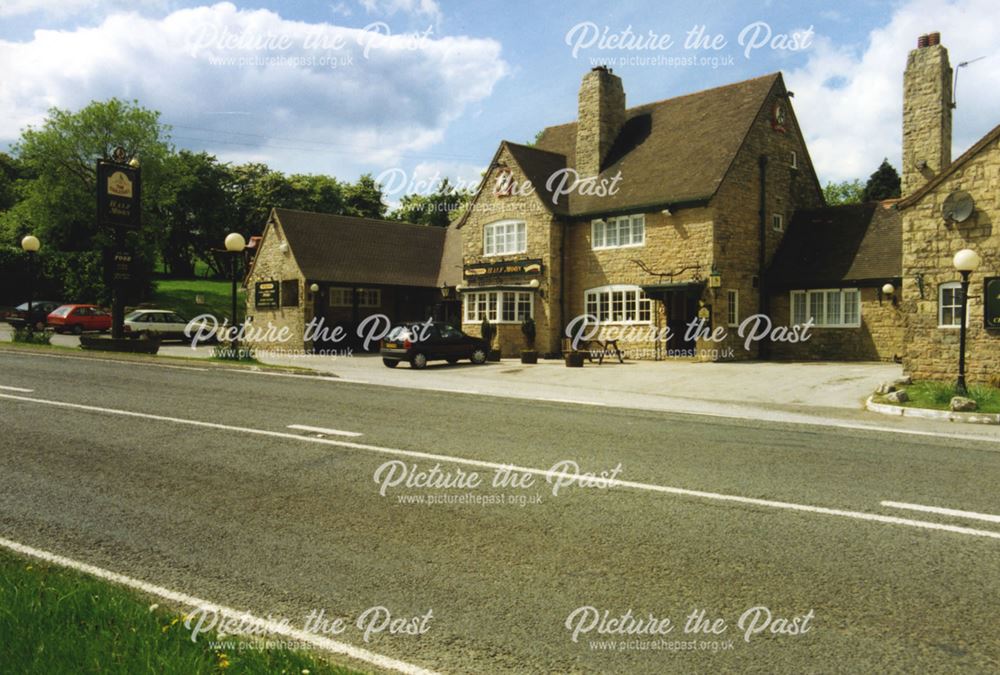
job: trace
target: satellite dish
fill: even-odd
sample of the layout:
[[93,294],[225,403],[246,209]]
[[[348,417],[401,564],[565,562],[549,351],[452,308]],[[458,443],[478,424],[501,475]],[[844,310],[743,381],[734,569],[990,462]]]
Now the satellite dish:
[[974,213],[975,205],[973,198],[967,192],[961,191],[955,191],[948,195],[944,202],[942,210],[942,215],[946,220],[961,223],[968,219]]

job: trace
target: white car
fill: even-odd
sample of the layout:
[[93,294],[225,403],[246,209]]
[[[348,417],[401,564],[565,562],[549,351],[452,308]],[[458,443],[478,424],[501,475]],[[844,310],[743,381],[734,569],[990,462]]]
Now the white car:
[[[184,334],[190,322],[183,318],[175,312],[168,310],[143,309],[134,311],[124,317],[124,330],[126,335],[135,338],[159,337],[161,340],[178,339],[183,341],[192,339]],[[200,327],[205,326],[202,335],[211,334],[213,327],[207,322],[199,321],[187,332],[191,336],[197,335]]]

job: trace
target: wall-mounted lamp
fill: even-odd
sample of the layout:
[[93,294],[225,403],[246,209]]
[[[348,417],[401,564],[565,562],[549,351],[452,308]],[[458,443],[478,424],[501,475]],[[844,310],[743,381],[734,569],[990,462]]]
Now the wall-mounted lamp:
[[878,289],[878,296],[879,304],[882,304],[883,297],[887,297],[893,306],[897,305],[898,301],[893,284],[887,283]]
[[309,288],[312,293],[318,293],[320,289],[319,285],[316,283],[312,283]]
[[539,280],[537,279],[532,279],[529,284],[531,288],[539,288],[540,284]]
[[925,285],[924,276],[922,272],[917,272],[914,276],[916,282],[918,287],[919,294],[921,299],[924,299],[925,295]]
[[665,208],[660,212],[664,215],[667,216],[671,216],[672,214],[670,208]]
[[440,289],[441,294],[443,298],[447,298],[450,293],[450,289],[446,282],[442,282]]

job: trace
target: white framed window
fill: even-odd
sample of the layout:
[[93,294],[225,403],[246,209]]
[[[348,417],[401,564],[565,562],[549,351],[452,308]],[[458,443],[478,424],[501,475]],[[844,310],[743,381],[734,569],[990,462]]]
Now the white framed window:
[[791,168],[798,168],[797,152],[793,150],[790,153],[789,163]]
[[860,289],[821,289],[807,291],[803,290],[791,291],[790,299],[792,323],[796,325],[804,324],[811,318],[816,327],[859,327],[861,323]]
[[[961,324],[961,284],[957,282],[944,283],[939,286],[938,301],[938,324],[939,328],[958,328]],[[968,319],[966,316],[966,325],[968,325]]]
[[601,249],[631,247],[644,245],[645,235],[644,214],[633,214],[633,215],[614,217],[592,221],[592,249]]
[[641,288],[629,285],[610,285],[585,291],[584,298],[585,312],[589,315],[596,317],[599,323],[626,324],[638,323],[647,324],[652,321],[652,301],[646,297]]
[[489,256],[515,254],[526,252],[526,225],[525,221],[505,220],[487,224],[484,229],[484,255]]
[[[329,296],[328,303],[330,307],[353,307],[354,289],[350,288],[334,287],[329,289]],[[366,308],[376,308],[381,306],[381,289],[372,289],[358,288],[358,306]]]
[[330,307],[353,307],[353,289],[349,288],[334,287],[329,289],[329,294],[328,303]]
[[505,291],[496,291],[467,292],[463,296],[464,323],[479,323],[485,318],[492,323],[520,323],[527,318],[533,318],[534,292]]
[[772,215],[772,227],[774,231],[780,232],[784,231],[784,226],[783,215],[776,213]]
[[359,307],[374,308],[381,307],[381,289],[373,289],[361,288],[357,291],[358,293]]
[[727,291],[727,324],[731,327],[739,325],[739,290],[731,289]]

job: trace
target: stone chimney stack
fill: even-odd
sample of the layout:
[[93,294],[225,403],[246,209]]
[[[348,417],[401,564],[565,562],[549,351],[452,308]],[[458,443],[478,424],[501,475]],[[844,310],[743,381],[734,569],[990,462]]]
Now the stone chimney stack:
[[621,79],[604,66],[594,68],[584,76],[579,93],[579,108],[576,147],[576,171],[583,177],[595,176],[600,173],[601,164],[625,121],[625,95]]
[[904,75],[902,161],[901,176],[903,197],[909,195],[951,164],[952,125],[952,72],[947,49],[940,44],[940,33],[932,33],[919,37],[916,49],[909,53]]

